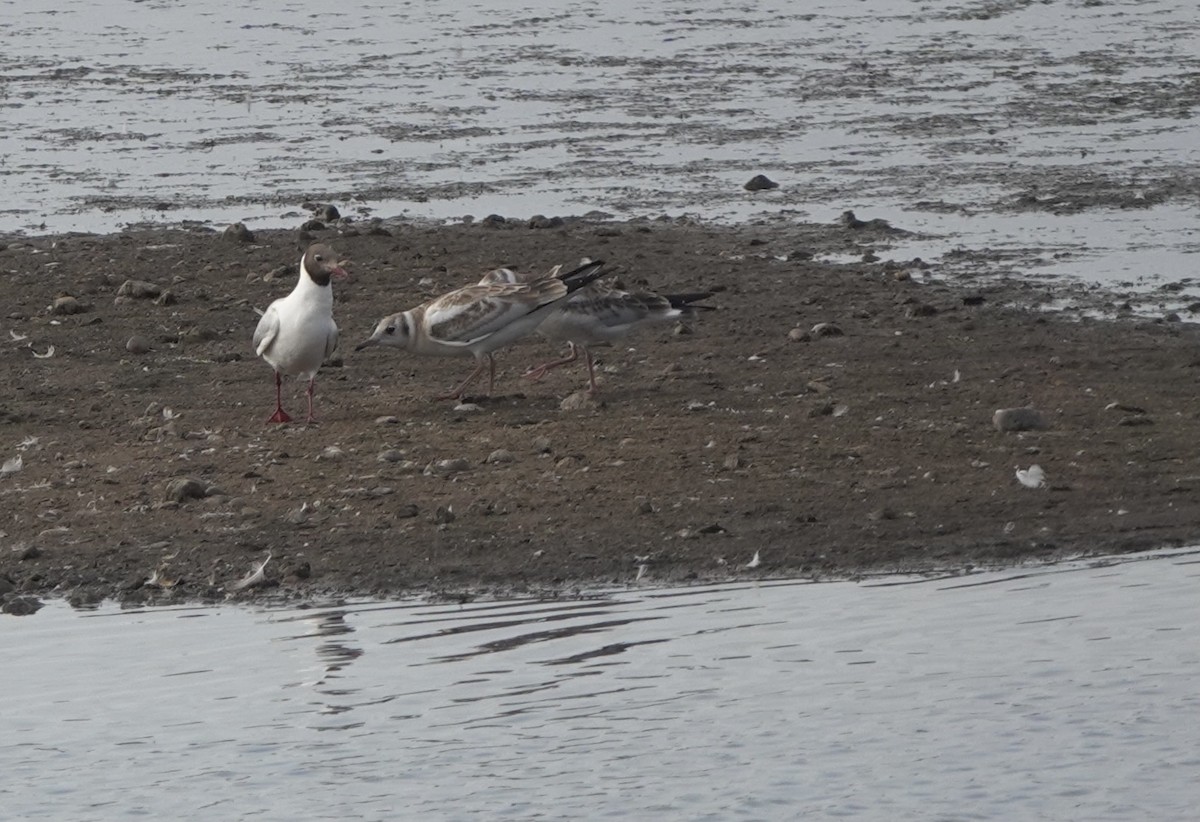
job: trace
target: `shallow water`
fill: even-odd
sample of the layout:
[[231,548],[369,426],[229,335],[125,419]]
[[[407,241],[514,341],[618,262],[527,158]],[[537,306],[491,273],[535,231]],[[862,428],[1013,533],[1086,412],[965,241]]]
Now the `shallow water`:
[[1200,551],[1187,550],[937,579],[887,578],[858,584],[781,582],[621,591],[573,602],[517,601],[444,605],[408,602],[265,610],[224,607],[74,612],[55,602],[33,617],[1,621],[0,803],[6,819],[220,818],[227,819],[798,819],[1192,819],[1200,798],[1199,647],[1192,637],[1200,612]]
[[[958,246],[1020,251],[1005,268],[1107,283],[1178,278],[1193,273],[1198,242],[1190,217],[1199,196],[1195,73],[1200,63],[1200,21],[1186,0],[1111,0],[1102,4],[1007,1],[930,4],[909,0],[856,3],[780,0],[731,6],[709,0],[659,3],[409,2],[287,3],[40,0],[0,3],[6,46],[0,56],[0,176],[9,195],[0,203],[1,231],[111,230],[129,223],[244,220],[253,226],[295,226],[305,199],[334,201],[346,214],[446,218],[474,215],[580,214],[597,208],[622,217],[692,214],[711,219],[832,220],[845,208],[938,236],[894,251],[933,259]],[[777,191],[750,194],[741,185],[759,171],[782,183]]]

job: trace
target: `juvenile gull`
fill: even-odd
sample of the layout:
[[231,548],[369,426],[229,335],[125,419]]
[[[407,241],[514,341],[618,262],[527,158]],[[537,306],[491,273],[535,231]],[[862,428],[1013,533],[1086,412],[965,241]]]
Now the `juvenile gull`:
[[[575,292],[539,325],[537,332],[548,340],[567,343],[570,350],[566,357],[531,368],[524,376],[537,381],[549,371],[577,360],[579,350],[583,351],[589,375],[589,391],[595,394],[598,390],[590,347],[622,339],[640,328],[668,322],[700,310],[712,310],[712,306],[692,305],[697,301],[711,297],[713,292],[701,292],[661,295],[649,292],[630,292],[597,282]],[[528,280],[529,275],[506,269],[497,269],[486,274],[481,282],[519,282]],[[552,270],[550,276],[556,275],[557,269]]]
[[253,336],[255,354],[262,357],[275,371],[277,408],[267,422],[280,423],[289,422],[292,418],[282,409],[281,396],[282,376],[296,376],[307,380],[308,422],[314,422],[313,403],[315,376],[322,362],[335,351],[338,341],[338,329],[332,315],[333,298],[331,281],[334,276],[345,279],[347,272],[338,264],[334,252],[326,245],[318,243],[309,246],[301,259],[299,276],[296,286],[288,296],[273,301],[260,319]]
[[412,309],[391,315],[380,320],[371,336],[355,347],[356,352],[374,344],[402,348],[414,353],[438,356],[473,356],[478,364],[475,370],[453,390],[437,399],[461,398],[467,387],[481,375],[486,366],[489,370],[489,396],[494,389],[495,366],[492,353],[531,332],[570,295],[605,274],[603,261],[590,261],[561,276],[545,276],[524,282],[485,282],[461,287]]

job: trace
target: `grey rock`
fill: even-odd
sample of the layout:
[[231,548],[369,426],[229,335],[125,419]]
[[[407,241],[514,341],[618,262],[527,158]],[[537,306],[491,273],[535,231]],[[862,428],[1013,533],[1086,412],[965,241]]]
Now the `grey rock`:
[[133,299],[153,299],[158,297],[162,292],[161,288],[156,284],[145,281],[126,279],[118,289],[117,294],[118,299],[121,297]]
[[228,226],[222,233],[222,239],[228,242],[237,243],[252,243],[256,240],[253,234],[243,223],[237,222]]
[[594,411],[604,407],[604,402],[585,390],[581,390],[573,393],[564,398],[560,403],[560,410],[567,411]]
[[51,314],[60,316],[77,314],[85,312],[88,307],[79,302],[74,296],[68,295],[64,295],[56,298],[52,304],[50,310]]
[[448,476],[469,470],[471,466],[469,461],[463,458],[436,460],[430,463],[425,467],[424,474],[427,476]]
[[486,458],[485,462],[491,464],[505,464],[515,462],[515,457],[511,452],[505,449],[496,449]]
[[172,479],[167,483],[164,495],[164,501],[180,503],[193,499],[201,499],[208,495],[208,484],[198,479],[185,477]]
[[744,188],[749,191],[755,191],[777,189],[780,185],[762,174],[757,174],[744,184]]
[[126,352],[136,355],[142,355],[148,353],[151,349],[151,345],[149,339],[141,335],[133,335],[127,341],[125,345]]
[[1017,408],[997,409],[992,417],[992,423],[996,430],[1002,432],[1009,432],[1045,429],[1049,427],[1049,423],[1041,412],[1031,407],[1021,407]]
[[43,603],[35,597],[29,596],[20,596],[6,599],[0,609],[4,613],[15,616],[27,616],[36,613],[39,609],[43,607]]

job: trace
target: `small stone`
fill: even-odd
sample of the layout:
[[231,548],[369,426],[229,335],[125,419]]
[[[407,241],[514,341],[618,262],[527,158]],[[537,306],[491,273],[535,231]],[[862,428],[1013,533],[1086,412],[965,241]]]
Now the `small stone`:
[[217,332],[210,328],[203,326],[190,326],[179,333],[178,338],[180,342],[193,343],[200,343],[212,341],[218,338]]
[[338,220],[341,216],[339,211],[333,204],[321,204],[314,209],[314,217],[315,219],[327,222],[333,222]]
[[597,410],[603,406],[603,402],[595,397],[589,391],[581,390],[573,393],[564,398],[560,403],[560,410],[567,411],[593,411]]
[[42,556],[43,552],[42,549],[35,545],[26,545],[15,551],[18,561],[27,561],[36,559]]
[[436,510],[433,517],[435,524],[440,525],[446,525],[455,521],[456,517],[451,506],[439,506]]
[[53,302],[50,309],[50,314],[61,316],[78,314],[87,310],[85,306],[74,297],[69,295],[64,295],[56,298]]
[[452,410],[455,412],[466,413],[477,412],[482,410],[481,406],[476,403],[470,402],[460,402],[454,406]]
[[778,188],[780,185],[762,174],[757,174],[744,184],[744,188],[749,191],[753,191],[770,190]]
[[148,353],[151,349],[150,341],[146,337],[139,335],[133,335],[127,341],[125,345],[126,352],[136,355],[142,355]]
[[564,225],[564,220],[560,217],[548,217],[539,214],[534,216],[530,219],[528,224],[531,229],[547,229],[560,227]]
[[29,596],[22,596],[9,599],[4,602],[0,609],[4,613],[15,616],[27,616],[36,613],[44,604],[35,597]]
[[398,506],[393,512],[396,517],[400,519],[404,519],[416,517],[419,513],[419,508],[417,505],[409,503]]
[[552,450],[551,440],[545,436],[539,436],[534,438],[531,444],[534,453],[543,454],[549,454]]
[[729,470],[735,470],[742,467],[742,462],[739,454],[731,454],[724,459],[722,464],[724,469]]
[[379,453],[376,461],[394,463],[399,462],[405,458],[405,453],[398,449],[388,449]]
[[375,418],[375,424],[380,425],[394,425],[399,423],[400,421],[397,416],[386,415]]
[[997,409],[993,415],[992,423],[996,430],[1002,432],[1037,430],[1048,428],[1048,422],[1041,412],[1031,407],[1019,407],[1020,408]]
[[228,242],[241,244],[254,242],[255,238],[252,232],[248,229],[244,223],[237,222],[228,226],[222,233],[222,239]]
[[646,515],[654,513],[654,509],[652,504],[648,499],[644,499],[637,502],[634,511],[636,515]]
[[207,496],[209,485],[195,478],[176,478],[167,483],[164,495],[164,501],[181,503],[191,499],[201,499]]
[[469,470],[471,466],[468,460],[461,458],[437,460],[429,463],[424,470],[425,476],[447,476]]
[[327,446],[313,459],[316,461],[329,461],[334,462],[341,461],[345,456],[345,452],[341,449],[335,446]]
[[806,342],[811,341],[812,337],[810,332],[798,327],[791,329],[788,333],[788,339],[794,342]]
[[177,303],[177,299],[174,293],[169,289],[162,292],[158,297],[153,300],[154,304],[160,306],[169,306]]
[[511,452],[505,449],[496,449],[488,455],[485,462],[491,464],[505,464],[515,462],[515,457]]
[[368,495],[375,498],[391,495],[396,492],[392,486],[376,486],[368,490]]
[[285,576],[300,580],[305,580],[310,578],[311,574],[311,566],[309,562],[305,560],[297,563],[285,569]]
[[717,523],[713,523],[703,526],[698,529],[698,533],[706,535],[725,533],[725,529]]
[[126,279],[118,289],[117,294],[118,299],[121,297],[133,299],[153,299],[159,296],[162,292],[161,288],[156,284],[145,281]]
[[817,338],[822,337],[843,336],[844,332],[841,327],[833,323],[825,322],[815,324],[811,330],[812,336]]
[[917,303],[908,307],[905,312],[906,318],[928,317],[937,315],[939,313],[937,308],[931,305],[923,303]]
[[262,278],[264,282],[270,282],[277,279],[287,278],[291,273],[291,266],[285,265],[279,265],[264,274]]

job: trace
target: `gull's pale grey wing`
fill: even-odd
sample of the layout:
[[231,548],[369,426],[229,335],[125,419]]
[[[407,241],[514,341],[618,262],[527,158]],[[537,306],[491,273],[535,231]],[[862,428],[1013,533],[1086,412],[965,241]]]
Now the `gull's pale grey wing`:
[[329,358],[337,349],[339,338],[339,331],[336,323],[331,323],[332,327],[327,336],[326,341],[324,355],[325,359]]
[[468,346],[502,330],[531,312],[564,296],[566,288],[560,280],[544,279],[527,285],[518,285],[497,283],[468,286],[457,290],[427,305],[424,316],[424,327],[429,338],[441,344]]
[[253,345],[256,356],[261,356],[267,350],[278,334],[279,330],[279,316],[273,303],[264,313],[256,327],[253,337]]

